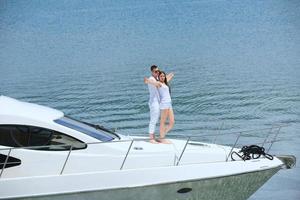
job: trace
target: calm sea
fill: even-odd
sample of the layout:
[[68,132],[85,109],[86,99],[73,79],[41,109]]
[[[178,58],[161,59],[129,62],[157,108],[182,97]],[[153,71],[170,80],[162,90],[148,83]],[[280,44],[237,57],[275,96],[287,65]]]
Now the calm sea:
[[[120,133],[146,136],[149,117],[147,104],[148,98],[147,88],[143,83],[143,76],[149,76],[149,65],[156,64],[167,72],[175,72],[175,77],[171,83],[173,104],[175,115],[175,126],[170,135],[182,135],[215,134],[220,128],[222,133],[270,127],[274,124],[289,124],[282,130],[279,143],[273,144],[272,154],[293,154],[300,159],[300,1],[264,1],[172,0],[113,0],[96,1],[92,0],[47,0],[43,1],[33,0],[0,0],[0,94],[31,102],[54,107],[75,118],[116,128]],[[271,198],[275,200],[300,200],[300,168],[298,166],[292,170],[281,171],[249,199],[254,200],[266,200]]]

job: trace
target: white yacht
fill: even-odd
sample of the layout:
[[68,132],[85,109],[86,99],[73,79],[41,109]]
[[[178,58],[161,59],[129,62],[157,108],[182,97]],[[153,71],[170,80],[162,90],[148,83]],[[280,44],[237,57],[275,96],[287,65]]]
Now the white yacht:
[[[292,167],[296,161],[294,156],[272,156],[268,154],[250,155],[246,160],[240,148],[207,143],[191,140],[190,137],[184,140],[178,139],[169,139],[173,144],[151,144],[146,137],[123,136],[101,126],[79,121],[66,116],[60,111],[43,106],[24,102],[5,96],[0,96],[0,199],[71,200],[75,199],[102,200],[110,199],[115,200],[127,199],[134,200],[173,200],[177,199],[202,200],[222,199],[227,200],[242,200],[248,198],[280,169]],[[241,135],[238,135],[237,142]],[[264,146],[269,142],[265,141]]]

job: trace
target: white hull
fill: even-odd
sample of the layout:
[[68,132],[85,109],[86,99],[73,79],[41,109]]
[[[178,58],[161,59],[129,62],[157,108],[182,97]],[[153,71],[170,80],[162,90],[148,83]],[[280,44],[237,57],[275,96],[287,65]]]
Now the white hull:
[[[59,200],[108,200],[106,199],[119,200],[177,200],[185,199],[194,200],[217,200],[221,199],[226,200],[243,200],[247,199],[270,178],[281,168],[274,168],[271,169],[229,176],[183,182],[169,183],[146,186],[134,187],[126,187],[118,189],[114,189],[72,193],[51,195],[45,195],[33,197],[17,198],[24,200],[48,200],[52,199]],[[186,193],[178,193],[178,190],[183,188],[191,188],[192,190]]]
[[[246,199],[283,166],[282,162],[276,158],[274,160],[260,159],[256,160],[244,161],[209,163],[168,167],[116,170],[95,172],[45,176],[40,176],[17,178],[0,179],[0,199],[14,199],[19,198],[26,199],[34,197],[38,199],[46,199],[55,196],[55,199],[111,199],[115,200],[120,199],[128,199],[128,196],[134,195],[131,199],[150,199],[154,200],[161,199],[165,200],[168,195],[172,200],[183,196],[187,196],[191,199],[200,199],[209,196],[213,199],[219,199],[220,195],[224,199],[234,199],[233,196],[237,199]],[[183,188],[192,188],[191,192],[184,194],[178,194],[177,191]]]

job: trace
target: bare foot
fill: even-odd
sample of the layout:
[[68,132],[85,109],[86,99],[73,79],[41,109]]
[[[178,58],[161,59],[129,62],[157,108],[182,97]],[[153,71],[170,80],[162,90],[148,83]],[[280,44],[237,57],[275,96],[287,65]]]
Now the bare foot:
[[162,138],[160,138],[159,141],[160,143],[167,144],[172,144],[172,142],[166,139]]
[[158,144],[160,142],[158,142],[154,139],[150,139],[149,142],[153,144]]

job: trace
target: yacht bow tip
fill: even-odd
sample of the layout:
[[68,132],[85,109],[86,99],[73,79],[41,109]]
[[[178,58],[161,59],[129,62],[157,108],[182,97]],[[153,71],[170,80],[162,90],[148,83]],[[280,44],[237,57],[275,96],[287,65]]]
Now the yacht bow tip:
[[284,165],[283,166],[282,168],[286,169],[290,169],[294,167],[296,164],[296,157],[292,155],[280,155],[275,157],[279,158],[278,159],[282,161]]

